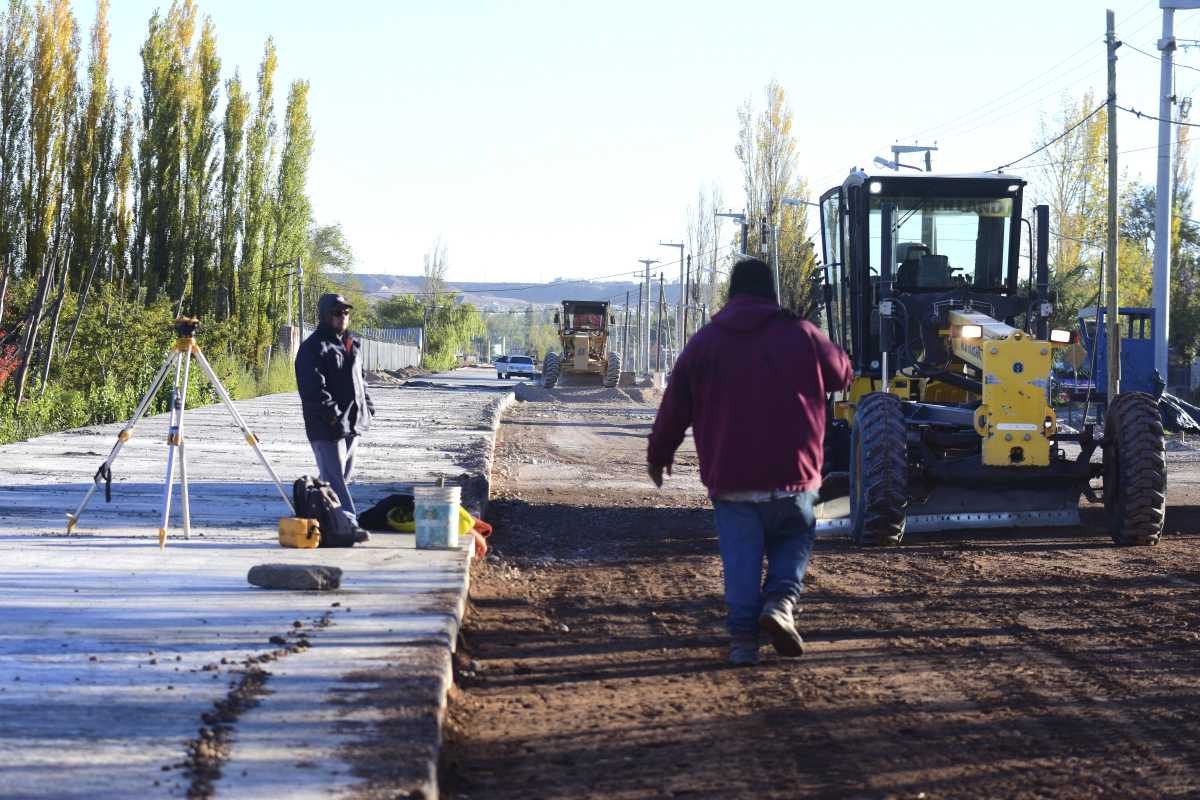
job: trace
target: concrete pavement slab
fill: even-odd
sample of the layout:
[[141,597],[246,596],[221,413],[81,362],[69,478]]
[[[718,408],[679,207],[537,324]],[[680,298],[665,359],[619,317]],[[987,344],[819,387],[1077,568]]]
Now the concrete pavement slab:
[[[166,550],[157,548],[167,421],[165,415],[145,420],[114,466],[113,503],[98,493],[72,537],[62,535],[66,512],[74,509],[121,426],[97,426],[0,447],[0,676],[0,797],[177,797],[191,793],[233,797],[334,796],[359,790],[378,773],[358,755],[377,751],[382,736],[395,758],[387,778],[420,794],[434,794],[438,724],[450,673],[450,654],[465,600],[467,551],[417,551],[411,534],[382,534],[351,550],[288,550],[277,547],[275,524],[288,509],[220,405],[187,411],[185,429],[192,494],[193,537],[185,542],[178,528],[178,497]],[[354,493],[361,509],[403,485],[442,474],[465,485],[464,502],[478,510],[485,498],[495,425],[511,394],[378,387],[372,390],[380,416],[360,447]],[[295,396],[275,395],[237,404],[284,481],[314,471]],[[334,592],[269,591],[250,586],[245,578],[251,566],[270,562],[332,565],[344,570],[342,587]],[[229,722],[230,697],[259,669],[268,673]],[[193,757],[211,741],[217,757],[206,763]]]

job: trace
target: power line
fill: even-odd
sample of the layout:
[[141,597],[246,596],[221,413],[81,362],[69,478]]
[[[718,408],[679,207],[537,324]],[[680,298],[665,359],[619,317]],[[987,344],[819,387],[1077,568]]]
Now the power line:
[[1103,109],[1106,104],[1102,103],[1085,116],[1069,127],[1057,136],[1029,153],[1013,161],[1001,165],[985,172],[1000,172],[1005,169],[1023,161],[1049,148],[1061,140],[1088,121]]
[[[1122,41],[1121,44],[1140,54],[1148,57],[1156,61],[1160,61],[1160,56],[1152,54],[1133,45],[1126,41]],[[1188,64],[1180,63],[1172,61],[1173,66],[1190,70],[1200,72],[1200,67],[1196,67]]]
[[1165,119],[1139,111],[1135,109],[1117,105],[1116,107],[1121,110],[1134,115],[1140,119],[1146,119],[1161,122],[1168,122],[1169,124],[1187,127],[1200,127],[1200,123],[1194,123],[1178,120]]

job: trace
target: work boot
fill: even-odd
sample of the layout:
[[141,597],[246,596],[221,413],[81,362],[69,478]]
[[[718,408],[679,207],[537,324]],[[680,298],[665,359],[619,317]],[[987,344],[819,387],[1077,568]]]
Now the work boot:
[[796,629],[793,618],[794,601],[787,598],[767,600],[759,618],[760,629],[770,636],[773,647],[779,655],[787,657],[798,657],[803,655],[803,641]]
[[354,542],[356,544],[362,544],[370,541],[371,537],[369,532],[361,527],[356,526],[353,528]]
[[759,662],[759,639],[757,635],[735,635],[731,642],[729,653],[729,664],[736,666],[756,666]]

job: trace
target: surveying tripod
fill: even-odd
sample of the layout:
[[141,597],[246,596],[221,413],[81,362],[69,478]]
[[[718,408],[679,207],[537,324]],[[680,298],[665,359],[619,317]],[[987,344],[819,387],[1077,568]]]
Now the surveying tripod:
[[111,500],[111,467],[124,445],[132,436],[134,428],[146,412],[173,365],[175,374],[170,406],[170,419],[167,441],[168,448],[162,516],[158,533],[160,548],[165,547],[166,533],[170,511],[175,457],[178,452],[184,539],[190,538],[190,513],[185,445],[183,436],[187,389],[192,358],[196,361],[275,484],[290,512],[294,507],[279,478],[261,450],[257,439],[237,409],[195,340],[199,322],[196,318],[180,317],[175,320],[174,327],[177,339],[132,417],[118,434],[117,441],[94,477],[93,483],[74,513],[68,515],[67,534],[71,534],[83,511],[103,481],[106,486],[106,499]]

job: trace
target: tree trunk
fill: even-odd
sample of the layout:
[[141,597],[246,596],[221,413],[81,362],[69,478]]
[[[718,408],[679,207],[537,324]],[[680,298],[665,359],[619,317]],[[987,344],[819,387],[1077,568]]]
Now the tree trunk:
[[4,261],[3,274],[0,278],[0,330],[3,330],[3,321],[6,297],[11,271],[10,267],[11,257],[6,254]]
[[21,350],[21,360],[15,379],[15,396],[14,409],[18,409],[24,397],[24,390],[30,364],[30,359],[37,340],[37,336],[40,326],[41,312],[48,289],[51,269],[47,266],[43,271],[35,297],[27,316],[27,323],[25,335]]
[[76,316],[73,322],[63,354],[64,360],[69,359],[70,354],[78,327],[87,302],[90,285],[96,272],[105,249],[103,245],[96,247],[90,268],[82,287]]
[[47,342],[41,379],[41,383],[38,389],[39,399],[44,393],[45,387],[48,381],[53,359],[53,354],[57,339],[57,333],[61,312],[68,286],[69,276],[69,266],[73,249],[73,242],[66,247],[58,280],[59,289],[53,313],[50,335]]

